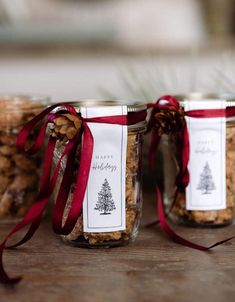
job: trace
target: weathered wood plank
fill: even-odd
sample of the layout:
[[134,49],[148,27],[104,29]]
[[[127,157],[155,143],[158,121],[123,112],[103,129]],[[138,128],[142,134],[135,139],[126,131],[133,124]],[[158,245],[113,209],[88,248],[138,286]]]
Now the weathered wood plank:
[[[179,301],[183,302],[206,301],[222,301],[231,302],[235,300],[235,289],[234,285],[235,273],[235,241],[230,242],[207,253],[196,251],[176,244],[168,240],[157,227],[150,229],[142,228],[136,242],[126,247],[107,249],[89,250],[72,247],[63,243],[51,230],[50,222],[44,221],[34,238],[23,247],[13,251],[7,251],[4,256],[7,270],[13,275],[23,274],[24,278],[22,282],[13,288],[0,287],[0,302],[10,302],[47,301],[51,302],[70,301],[89,302],[120,301],[124,302],[137,301],[151,302],[162,301]],[[219,229],[199,229],[187,228],[176,226],[177,230],[186,237],[201,243],[209,244],[235,233],[235,226]],[[153,205],[146,205],[143,222],[147,217],[154,218]],[[9,225],[3,223],[0,228],[0,239],[4,236]]]

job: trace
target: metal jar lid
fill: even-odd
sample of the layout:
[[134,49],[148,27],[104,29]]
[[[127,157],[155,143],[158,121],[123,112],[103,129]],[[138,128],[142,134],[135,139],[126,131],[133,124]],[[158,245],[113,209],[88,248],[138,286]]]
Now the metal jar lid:
[[180,101],[180,105],[184,107],[184,101],[187,100],[197,101],[212,100],[225,100],[226,102],[226,107],[231,107],[235,106],[235,94],[225,94],[207,93],[203,93],[195,92],[193,93],[177,95],[176,94],[176,98]]
[[145,103],[141,102],[136,102],[120,100],[113,100],[93,99],[85,99],[83,100],[78,100],[69,102],[69,104],[74,105],[72,106],[78,107],[78,112],[80,112],[80,107],[92,107],[111,106],[127,106],[127,111],[130,112],[137,112],[142,111],[147,109],[147,105]]

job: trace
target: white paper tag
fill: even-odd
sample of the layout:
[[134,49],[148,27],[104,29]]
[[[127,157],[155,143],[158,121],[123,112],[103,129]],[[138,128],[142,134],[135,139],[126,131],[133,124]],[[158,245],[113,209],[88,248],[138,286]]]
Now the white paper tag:
[[[186,209],[189,210],[203,210],[201,211],[226,209],[226,117],[216,118],[196,118],[186,117],[187,125],[189,133],[190,151],[190,158],[188,167],[190,175],[190,181],[188,186],[186,189]],[[226,109],[226,100],[212,100],[194,101],[190,100],[185,102],[185,111],[197,109]]]
[[[126,226],[125,207],[125,189],[126,167],[127,130],[127,126],[114,124],[92,123],[88,123],[94,139],[94,145],[90,173],[83,205],[83,227],[85,232],[110,232],[114,231],[125,230]],[[127,106],[108,106],[106,107],[97,107],[81,108],[82,117],[87,118],[121,115],[127,115]]]

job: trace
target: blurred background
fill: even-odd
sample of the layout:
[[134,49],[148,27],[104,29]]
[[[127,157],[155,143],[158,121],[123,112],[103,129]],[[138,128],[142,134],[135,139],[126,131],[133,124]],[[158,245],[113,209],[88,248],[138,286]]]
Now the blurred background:
[[215,92],[234,92],[235,86],[235,0],[69,0],[0,0],[0,93],[35,93],[48,94],[55,100],[70,100],[80,98],[108,98],[152,100],[165,93],[182,93],[192,91]]

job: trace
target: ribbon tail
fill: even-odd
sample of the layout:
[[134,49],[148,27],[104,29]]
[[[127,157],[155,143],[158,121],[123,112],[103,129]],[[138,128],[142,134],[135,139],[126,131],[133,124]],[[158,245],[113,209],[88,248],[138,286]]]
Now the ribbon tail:
[[235,236],[230,237],[224,240],[217,242],[214,244],[208,247],[194,243],[188,240],[187,240],[180,236],[175,233],[170,227],[167,222],[164,211],[163,203],[160,191],[158,187],[156,187],[157,197],[157,205],[159,218],[159,222],[161,227],[168,237],[174,241],[175,242],[188,247],[198,250],[203,251],[207,251],[215,247],[233,239]]
[[17,243],[13,245],[9,246],[7,246],[8,249],[13,248],[15,248],[22,245],[31,239],[38,228],[41,222],[44,210],[48,202],[48,199],[44,199],[43,202],[43,208],[38,215],[34,218],[30,227],[24,237]]
[[22,278],[22,276],[14,277],[13,278],[9,277],[5,270],[3,266],[3,253],[5,249],[5,243],[2,243],[0,246],[0,279],[1,283],[9,284],[13,284],[11,285],[18,283]]
[[[43,199],[39,201],[33,204],[33,205],[29,210],[25,216],[14,228],[6,237],[2,244],[0,246],[0,282],[5,283],[13,284],[18,282],[20,281],[22,277],[10,278],[6,272],[3,266],[3,253],[5,249],[13,248],[21,245],[28,241],[34,234],[38,228],[40,224],[43,212],[48,202],[48,199]],[[17,232],[22,229],[29,224],[31,224],[31,225],[25,236],[20,241],[15,244],[8,246],[7,245],[7,241]]]
[[235,238],[235,236],[231,236],[231,237],[225,239],[221,241],[217,242],[214,244],[213,244],[207,248],[209,250],[215,247],[223,244]]
[[[12,230],[5,238],[0,247],[0,282],[5,283],[13,284],[19,282],[22,277],[10,278],[6,272],[3,266],[3,253],[5,249],[13,248],[22,245],[32,238],[32,237],[38,228],[40,224],[45,208],[48,203],[50,194],[51,194],[50,187],[48,190],[48,184],[50,179],[51,165],[55,144],[55,140],[51,138],[48,143],[43,171],[41,179],[41,186],[38,200],[33,203],[31,207],[26,214],[22,219]],[[24,237],[19,241],[13,245],[7,246],[8,239],[12,237],[15,233],[27,226],[27,225],[31,225],[30,226]]]
[[63,234],[67,235],[67,234],[71,233],[77,221],[82,209],[82,206],[85,194],[88,181],[91,163],[93,150],[93,137],[89,127],[85,121],[83,125],[84,128],[82,148],[81,152],[80,163],[77,176],[76,184],[70,210],[66,221],[63,227]]
[[[178,188],[176,188],[173,201],[170,207],[170,208],[165,215],[166,220],[171,213],[174,207],[178,194]],[[154,226],[158,224],[159,224],[159,219],[157,219],[157,220],[153,222],[146,225],[145,227],[149,228]]]

